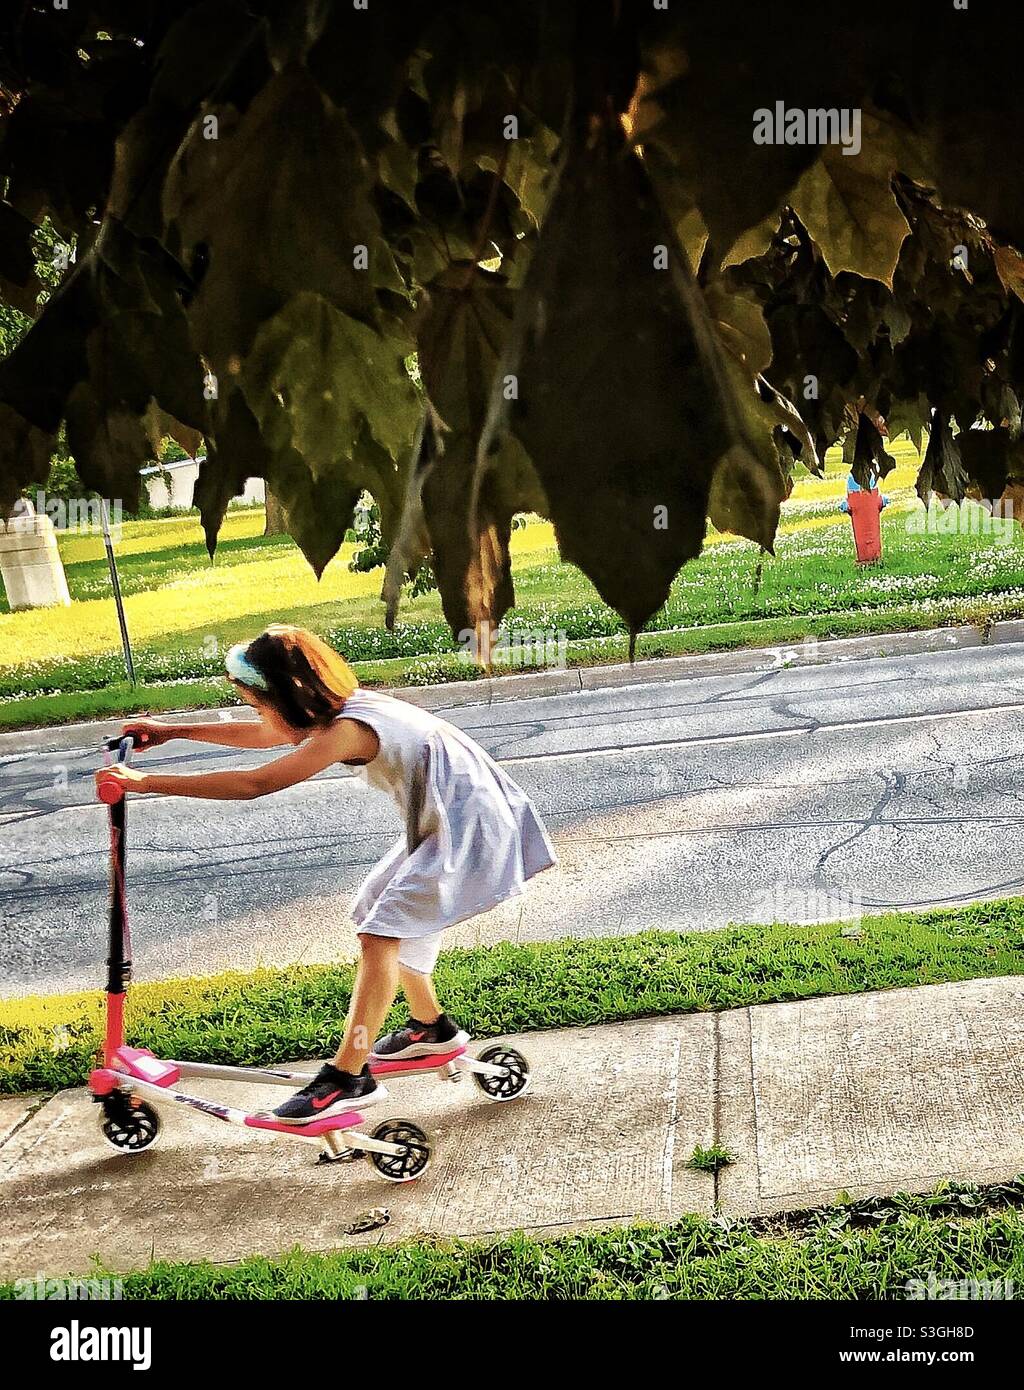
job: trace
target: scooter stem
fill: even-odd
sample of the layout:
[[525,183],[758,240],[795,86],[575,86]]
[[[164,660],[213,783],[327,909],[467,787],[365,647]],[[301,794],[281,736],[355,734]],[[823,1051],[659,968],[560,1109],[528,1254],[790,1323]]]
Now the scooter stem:
[[[131,975],[131,942],[127,911],[125,879],[125,863],[127,816],[127,799],[122,795],[113,802],[104,796],[102,785],[99,789],[100,798],[106,802],[109,811],[111,856],[110,873],[110,901],[107,968],[107,1009],[104,1059],[107,1066],[112,1066],[114,1054],[124,1043],[124,998]],[[130,735],[120,739],[109,741],[105,746],[109,752],[116,746],[118,763],[128,763],[134,744]]]

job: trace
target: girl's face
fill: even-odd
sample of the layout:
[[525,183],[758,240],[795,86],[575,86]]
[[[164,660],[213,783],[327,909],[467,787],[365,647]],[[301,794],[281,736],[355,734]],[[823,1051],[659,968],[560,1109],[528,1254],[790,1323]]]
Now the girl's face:
[[235,689],[245,702],[256,710],[264,724],[283,742],[299,744],[308,736],[307,732],[296,729],[281,717],[275,708],[261,699],[259,693],[238,682],[232,682]]

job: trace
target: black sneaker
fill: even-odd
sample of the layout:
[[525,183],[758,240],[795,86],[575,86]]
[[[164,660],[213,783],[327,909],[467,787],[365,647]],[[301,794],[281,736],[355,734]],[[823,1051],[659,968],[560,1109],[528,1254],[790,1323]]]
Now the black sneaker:
[[343,1113],[386,1098],[386,1092],[374,1079],[366,1065],[358,1076],[339,1070],[331,1064],[325,1064],[309,1083],[272,1112],[274,1117],[286,1123],[302,1124]]
[[371,1056],[376,1059],[389,1060],[413,1059],[452,1052],[470,1042],[470,1035],[460,1029],[443,1012],[434,1023],[423,1023],[411,1018],[403,1028],[382,1037],[375,1043]]

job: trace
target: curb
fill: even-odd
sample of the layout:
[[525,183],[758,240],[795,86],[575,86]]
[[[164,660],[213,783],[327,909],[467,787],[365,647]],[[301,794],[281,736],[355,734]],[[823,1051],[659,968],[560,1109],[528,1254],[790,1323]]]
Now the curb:
[[[387,692],[430,711],[502,703],[519,699],[561,695],[682,680],[832,664],[842,662],[1024,642],[1024,618],[994,622],[987,634],[973,625],[828,640],[806,639],[792,645],[741,648],[734,651],[642,660],[633,666],[626,664],[578,668],[422,686],[392,688]],[[31,753],[49,753],[89,748],[120,730],[121,717],[0,734],[0,758]],[[158,716],[170,723],[189,722],[197,712],[207,719],[250,719],[248,711],[235,706],[194,712],[176,711]]]

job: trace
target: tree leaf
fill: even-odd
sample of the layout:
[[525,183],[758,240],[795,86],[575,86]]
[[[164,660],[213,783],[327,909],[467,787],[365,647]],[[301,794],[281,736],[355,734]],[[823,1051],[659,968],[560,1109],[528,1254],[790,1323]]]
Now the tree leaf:
[[427,286],[416,327],[417,348],[424,387],[445,429],[469,432],[475,440],[484,424],[497,365],[511,328],[516,297],[505,277],[468,262],[455,263]]
[[[675,167],[681,182],[700,211],[720,264],[741,235],[769,220],[777,224],[782,205],[815,154],[813,147],[783,144],[754,144],[752,114],[763,105],[766,83],[756,63],[731,60],[723,72],[722,54],[736,51],[735,15],[705,6],[699,24],[680,7],[678,13],[658,16],[658,29],[645,49],[645,70],[629,110],[632,135],[645,148],[658,147]],[[800,26],[787,26],[786,43],[773,45],[768,35],[760,34],[774,54],[772,91],[786,91],[789,102],[799,104],[800,89],[807,86],[807,66],[799,60],[798,49],[809,37],[798,32]],[[746,32],[772,25],[767,12],[744,14],[743,23]]]
[[498,468],[479,494],[475,489],[476,445],[486,417],[497,364],[510,330],[515,298],[504,277],[468,262],[454,265],[429,285],[417,324],[417,345],[423,383],[430,405],[422,426],[406,503],[406,515],[386,580],[389,620],[393,622],[402,580],[422,562],[429,547],[446,617],[456,635],[475,628],[486,660],[486,634],[494,631],[514,599],[508,546],[513,512],[528,507],[543,507],[544,501],[535,475],[518,446],[507,445]]
[[881,432],[867,411],[860,412],[857,428],[852,473],[855,480],[861,488],[872,488],[895,467],[895,460],[885,451]]
[[709,313],[723,345],[749,373],[752,387],[755,378],[769,367],[772,356],[772,340],[760,303],[750,290],[728,286],[721,278],[716,278],[703,290]]
[[846,269],[891,286],[902,243],[911,230],[894,197],[890,183],[899,165],[899,153],[890,127],[865,110],[862,114],[861,150],[856,155],[847,155],[840,145],[824,145],[817,159],[791,193],[789,201],[823,255],[833,276]]
[[779,231],[780,220],[777,210],[773,209],[763,220],[738,236],[721,260],[719,268],[723,270],[732,265],[737,265],[764,254]]
[[[724,361],[732,382],[745,447],[734,447],[723,457],[713,476],[708,505],[708,517],[717,529],[745,536],[772,552],[781,503],[787,493],[788,468],[795,450],[806,449],[808,467],[815,468],[817,460],[811,437],[796,411],[762,375],[771,362],[772,343],[761,305],[752,289],[737,285],[734,278],[714,274],[703,293],[717,334],[725,350]],[[783,428],[788,426],[793,437],[791,449],[780,449]]]
[[992,248],[993,261],[1000,281],[1007,293],[1011,293],[1024,302],[1024,259],[1016,248],[993,243]]
[[129,410],[110,405],[98,397],[89,383],[81,381],[70,393],[67,404],[66,425],[68,448],[75,461],[76,469],[86,487],[111,500],[120,500],[124,509],[130,512],[137,509],[141,490],[139,469],[154,458],[154,450],[139,415]]
[[273,459],[241,391],[233,389],[218,396],[212,407],[212,426],[207,435],[207,456],[200,466],[193,492],[193,505],[199,509],[209,555],[214,556],[219,530],[231,499],[242,492],[249,477],[266,477],[273,464]]
[[792,303],[788,295],[780,295],[778,304],[769,304],[766,312],[773,348],[772,364],[767,374],[771,383],[798,407],[812,434],[819,457],[835,442],[843,428],[847,403],[856,393],[856,378],[861,365],[857,354],[839,327],[819,303]]
[[403,349],[410,352],[413,343],[386,337],[358,320],[339,311],[319,295],[303,291],[259,330],[241,373],[241,387],[273,453],[288,446],[305,459],[314,479],[320,479],[351,456],[365,419],[378,443],[394,456],[410,448],[419,413],[415,392],[402,364]]
[[440,457],[422,457],[420,467],[423,503],[434,566],[446,619],[458,639],[471,630],[484,638],[483,654],[487,658],[486,634],[496,629],[514,599],[509,551],[510,523],[515,504],[502,507],[496,473],[489,473],[486,493],[477,500],[477,515],[472,516],[475,445],[469,434],[461,433],[449,439],[432,431],[428,438],[435,447],[441,445]]
[[[986,499],[1002,499],[1008,489],[1018,489],[1024,481],[1024,444],[1005,429],[963,429],[955,439],[966,478],[973,493]],[[1014,501],[1014,514],[1019,519],[1015,491],[1009,500]]]
[[928,445],[917,482],[917,493],[926,503],[933,491],[960,503],[965,496],[968,478],[962,462],[957,440],[952,434],[947,420],[937,412],[931,426]]
[[907,433],[916,450],[921,451],[925,430],[931,420],[931,409],[927,399],[922,396],[914,400],[901,399],[894,403],[887,413],[887,421],[891,438],[896,438],[903,433]]
[[503,438],[510,429],[524,446],[544,486],[563,557],[578,564],[634,631],[663,604],[678,566],[701,551],[711,478],[720,459],[742,441],[734,400],[704,303],[693,282],[688,263],[638,157],[627,149],[618,124],[594,122],[589,140],[569,144],[536,251],[519,294],[513,332],[496,380],[478,459],[478,486]]
[[55,443],[54,436],[39,429],[5,402],[0,401],[0,521],[9,515],[22,488],[46,481],[50,456]]
[[13,307],[30,316],[35,316],[37,299],[41,286],[36,274],[32,243],[35,228],[32,222],[5,202],[0,201],[0,297]]
[[[199,289],[188,309],[195,342],[222,376],[248,349],[261,326],[299,293],[315,293],[336,308],[371,325],[376,315],[373,278],[357,266],[357,246],[376,247],[381,230],[370,194],[372,183],[369,167],[343,113],[333,106],[303,67],[291,67],[273,77],[241,115],[232,108],[214,108],[196,117],[169,170],[164,193],[164,215],[180,237],[186,264],[202,261]],[[206,114],[219,119],[217,139],[205,139],[204,124]]]

